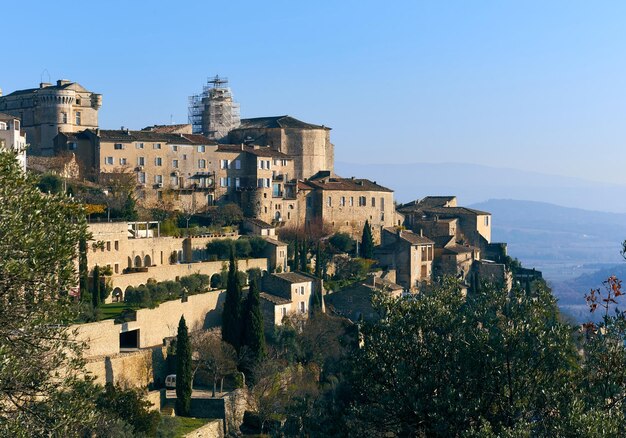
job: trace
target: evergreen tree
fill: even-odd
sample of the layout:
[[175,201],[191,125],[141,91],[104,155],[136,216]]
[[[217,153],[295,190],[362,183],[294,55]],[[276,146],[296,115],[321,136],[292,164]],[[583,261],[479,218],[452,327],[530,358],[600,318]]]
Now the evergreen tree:
[[373,259],[374,255],[374,246],[373,239],[370,226],[368,221],[366,220],[363,230],[362,235],[360,251],[360,257],[368,259]]
[[308,253],[307,244],[306,238],[302,243],[302,247],[300,251],[300,257],[299,270],[303,272],[307,272],[307,257]]
[[88,273],[87,258],[86,254],[87,246],[86,238],[82,238],[79,242],[79,284],[80,298],[82,302],[89,293],[88,286]]
[[296,238],[294,246],[294,255],[292,267],[295,272],[299,269],[300,258],[299,253],[299,241],[297,235]]
[[222,339],[230,344],[238,350],[241,344],[241,285],[239,279],[236,262],[233,249],[231,250],[226,289],[226,295],[222,319]]
[[177,337],[177,345],[176,356],[177,360],[176,379],[176,411],[178,415],[188,416],[190,412],[191,397],[192,391],[192,356],[191,345],[187,328],[184,316],[181,316],[179,323]]
[[319,242],[318,242],[316,250],[315,263],[315,276],[319,278],[322,278],[322,259],[321,246]]
[[95,265],[93,272],[93,280],[92,303],[94,308],[99,307],[101,302],[100,289],[100,269],[98,265]]
[[250,284],[249,292],[245,301],[244,310],[244,330],[242,338],[242,344],[248,347],[252,357],[253,364],[259,363],[264,357],[266,353],[266,346],[264,332],[263,318],[260,306],[260,299],[258,286],[255,279]]

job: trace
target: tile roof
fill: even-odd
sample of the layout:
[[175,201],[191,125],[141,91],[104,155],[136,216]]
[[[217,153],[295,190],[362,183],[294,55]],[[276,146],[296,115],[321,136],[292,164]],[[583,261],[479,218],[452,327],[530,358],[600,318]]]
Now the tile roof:
[[468,215],[466,214],[475,215],[491,215],[491,213],[487,212],[466,207],[427,207],[422,210],[424,213],[431,214],[457,215]]
[[[401,239],[406,241],[412,244],[420,245],[427,244],[434,244],[434,241],[426,237],[416,234],[411,231],[399,229],[394,227],[387,227],[383,229],[396,235]],[[395,244],[393,244],[386,246],[391,246]]]
[[183,129],[189,129],[190,132],[193,126],[190,124],[173,124],[171,125],[156,125],[148,126],[142,129],[142,131],[147,131],[163,133],[174,133]]
[[19,117],[11,115],[7,113],[0,112],[0,120],[5,121],[9,121],[17,119],[19,120]]
[[260,219],[256,218],[244,218],[244,222],[245,221],[263,228],[269,229],[270,228],[275,228],[275,227],[268,223]]
[[321,129],[330,130],[331,128],[321,125],[317,125],[304,122],[287,115],[281,116],[261,117],[255,118],[241,119],[239,127],[234,130],[243,129],[257,129],[280,128],[314,129]]
[[101,141],[110,142],[121,142],[123,143],[141,141],[152,142],[162,142],[172,144],[190,144],[207,145],[216,143],[206,137],[190,134],[178,134],[164,133],[149,131],[113,130],[99,130],[99,136]]
[[289,160],[293,160],[293,158],[279,151],[273,149],[267,146],[256,147],[238,144],[239,145],[227,144],[219,144],[217,151],[220,152],[230,152],[237,153],[244,152],[249,153],[256,156],[263,157],[268,157],[284,159]]
[[272,275],[276,277],[284,280],[290,283],[299,283],[308,282],[312,281],[312,278],[303,274],[295,272],[290,272],[286,273],[277,273]]
[[306,185],[323,190],[344,191],[367,191],[388,192],[392,192],[394,191],[367,179],[346,178],[334,177],[324,177],[326,178],[314,179],[315,180],[310,179],[306,181]]
[[259,292],[260,298],[265,299],[265,300],[277,305],[282,305],[291,303],[291,301],[282,297],[281,297],[264,292]]

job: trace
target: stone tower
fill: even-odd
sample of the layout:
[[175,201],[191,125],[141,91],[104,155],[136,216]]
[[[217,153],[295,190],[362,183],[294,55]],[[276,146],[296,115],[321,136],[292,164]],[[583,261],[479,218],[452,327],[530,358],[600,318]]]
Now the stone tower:
[[189,97],[189,123],[192,124],[192,132],[195,134],[203,134],[212,139],[219,142],[223,142],[227,139],[229,131],[238,127],[240,122],[239,109],[239,104],[234,101],[231,90],[228,86],[228,79],[216,76],[212,79],[208,80],[207,84],[203,89],[203,93]]
[[102,103],[102,95],[89,91],[77,83],[66,80],[58,80],[55,86],[49,83],[41,83],[39,88],[20,90],[15,91],[5,96],[0,96],[0,111],[20,118],[30,146],[29,154],[49,156],[53,155],[53,139],[60,132],[77,132],[87,129],[98,129],[98,112]]

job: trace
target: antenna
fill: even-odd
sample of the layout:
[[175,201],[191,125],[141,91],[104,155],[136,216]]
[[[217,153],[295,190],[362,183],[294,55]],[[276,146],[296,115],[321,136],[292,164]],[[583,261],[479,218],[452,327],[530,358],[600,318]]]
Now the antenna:
[[40,77],[40,81],[41,83],[45,82],[43,80],[44,72],[47,76],[47,78],[49,83],[51,82],[51,78],[49,73],[47,69],[44,69],[41,73]]

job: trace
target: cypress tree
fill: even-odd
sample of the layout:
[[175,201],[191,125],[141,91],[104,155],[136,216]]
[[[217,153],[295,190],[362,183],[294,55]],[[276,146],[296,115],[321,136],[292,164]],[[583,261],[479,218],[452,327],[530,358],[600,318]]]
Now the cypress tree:
[[95,265],[93,272],[93,280],[92,303],[94,308],[99,307],[100,303],[100,270],[98,265]]
[[307,272],[307,254],[308,252],[307,247],[307,242],[305,238],[302,243],[302,247],[300,253],[300,265],[299,269],[303,272]]
[[181,316],[179,323],[177,336],[176,349],[177,368],[176,369],[176,411],[178,415],[188,416],[190,412],[190,408],[192,391],[192,355],[190,339],[184,316]]
[[227,280],[226,291],[226,295],[222,317],[222,339],[230,344],[238,350],[241,344],[241,286],[238,274],[236,261],[234,255],[234,250],[231,249],[230,259]]
[[245,301],[244,310],[244,330],[242,338],[243,342],[250,350],[254,364],[258,363],[262,360],[266,353],[266,346],[264,332],[263,318],[260,306],[260,299],[257,281],[253,280],[250,284],[249,292]]
[[88,287],[88,269],[86,252],[87,250],[87,243],[85,238],[81,238],[79,242],[79,282],[80,300],[84,301],[89,292]]
[[363,230],[362,235],[360,253],[360,257],[368,259],[373,259],[374,255],[374,246],[373,239],[370,226],[368,221],[366,220]]
[[294,248],[294,257],[292,267],[295,272],[299,269],[300,258],[299,251],[299,241],[297,235],[296,238]]
[[319,278],[322,278],[322,263],[321,246],[319,242],[318,242],[316,250],[315,263],[315,276]]

